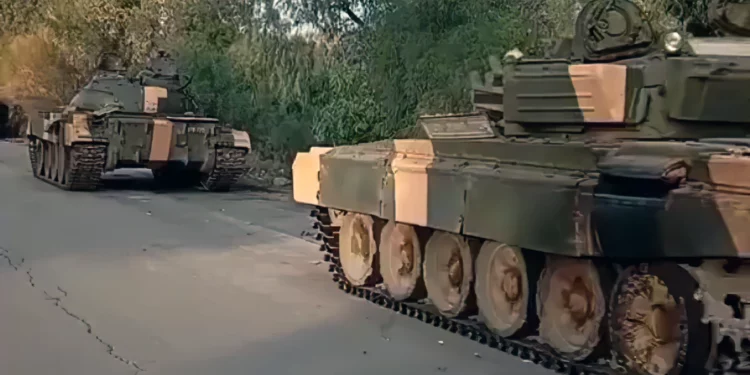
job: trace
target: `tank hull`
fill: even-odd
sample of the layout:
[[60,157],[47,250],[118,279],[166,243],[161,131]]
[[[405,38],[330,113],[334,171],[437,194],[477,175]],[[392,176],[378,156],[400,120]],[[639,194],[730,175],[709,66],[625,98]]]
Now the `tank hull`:
[[[602,145],[578,143],[560,144],[485,141],[469,142],[422,140],[397,140],[377,144],[337,148],[322,154],[310,153],[297,155],[298,161],[319,158],[320,181],[303,180],[314,176],[295,169],[297,185],[317,186],[319,195],[295,190],[295,200],[307,204],[366,214],[381,218],[474,237],[489,239],[553,254],[573,256],[645,259],[720,257],[750,258],[750,177],[750,154],[735,154],[738,148],[732,144],[669,142],[634,142]],[[692,166],[686,183],[672,187],[663,179],[670,164]],[[620,246],[624,239],[636,242],[635,249]],[[698,228],[712,232],[712,237],[700,236]],[[645,234],[634,238],[633,233]]]
[[[750,337],[750,316],[734,313],[750,302],[750,173],[750,153],[743,139],[705,140],[701,142],[579,142],[511,141],[496,138],[479,140],[411,139],[332,148],[317,148],[297,156],[293,168],[295,201],[317,207],[314,213],[322,250],[341,289],[432,324],[462,334],[549,367],[575,369],[589,373],[610,373],[613,367],[641,373],[623,357],[616,326],[624,324],[612,317],[618,308],[612,302],[627,294],[616,288],[632,269],[641,272],[650,268],[664,280],[695,281],[682,293],[690,298],[685,320],[696,327],[689,333],[693,343],[684,345],[681,368],[668,373],[699,373],[720,368],[730,357],[736,367],[743,349],[737,344]],[[536,290],[535,303],[528,306],[526,321],[541,320],[543,324],[529,326],[526,335],[498,335],[496,330],[475,322],[474,315],[487,316],[481,307],[466,301],[467,310],[455,318],[414,299],[394,299],[382,282],[388,265],[373,260],[367,282],[353,282],[347,271],[348,238],[341,238],[348,215],[362,215],[373,219],[372,235],[379,252],[388,238],[379,237],[381,228],[391,222],[413,227],[425,242],[439,234],[449,233],[477,248],[487,244],[498,244],[523,250],[530,285]],[[544,273],[550,273],[565,259],[589,262],[596,271],[601,314],[587,344],[567,353],[544,332],[544,305],[553,284],[545,283]],[[467,285],[474,294],[483,278],[484,258],[473,255],[466,258],[474,267],[466,271],[474,276]],[[530,338],[535,333],[548,338],[538,343]],[[728,296],[739,299],[734,306],[724,303]],[[424,279],[429,265],[423,263]],[[423,257],[432,250],[422,249]]]
[[[235,183],[246,169],[246,158],[251,150],[250,140],[247,133],[219,125],[217,119],[188,116],[184,117],[154,116],[143,114],[111,113],[99,116],[87,111],[67,112],[42,112],[42,121],[32,122],[28,130],[31,163],[35,176],[68,190],[92,190],[99,187],[99,180],[102,173],[120,168],[150,168],[158,182],[168,185],[202,184],[209,191],[226,191]],[[79,149],[86,150],[91,163],[85,183],[67,186],[63,177],[71,167],[65,154]]]

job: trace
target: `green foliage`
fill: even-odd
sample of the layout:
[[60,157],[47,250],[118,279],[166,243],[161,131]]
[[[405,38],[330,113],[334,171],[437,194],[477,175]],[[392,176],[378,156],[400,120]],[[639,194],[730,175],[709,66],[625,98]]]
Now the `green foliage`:
[[360,67],[344,64],[338,64],[323,74],[318,75],[315,85],[313,108],[312,130],[317,140],[334,145],[357,143],[373,141],[390,137],[392,133],[389,129],[384,106],[377,98],[371,83],[371,77]]
[[[511,47],[534,53],[546,38],[572,35],[574,19],[584,0],[283,0],[279,2],[267,0],[0,0],[0,86],[24,86],[27,93],[49,95],[65,102],[90,75],[101,52],[118,52],[136,71],[156,48],[165,48],[176,54],[182,70],[193,78],[190,89],[205,113],[251,133],[254,149],[263,157],[289,162],[295,153],[314,144],[342,145],[385,139],[408,133],[419,114],[459,112],[470,110],[469,72],[488,70],[488,55],[502,56]],[[673,0],[634,1],[646,4],[646,14],[658,28],[670,27],[675,18]],[[705,0],[685,0],[684,14],[698,20],[705,6]],[[293,26],[306,26],[308,34],[293,33]],[[291,14],[292,20],[281,17],[284,12]]]
[[26,1],[10,0],[0,0],[0,36],[14,35],[27,33],[33,30],[43,17],[44,14],[42,5],[44,0],[30,0]]
[[159,27],[158,0],[133,1],[129,0],[114,1],[106,0],[38,0],[28,1],[0,0],[0,13],[4,22],[0,24],[0,35],[3,40],[0,50],[0,86],[10,86],[14,92],[24,95],[41,95],[50,97],[60,102],[68,101],[79,87],[87,81],[98,64],[98,59],[103,52],[114,52],[120,54],[136,71],[143,64],[157,41],[155,37]]
[[473,70],[487,70],[487,57],[492,54],[502,54],[507,50],[523,43],[523,24],[517,21],[517,12],[505,1],[416,0],[399,3],[394,11],[383,12],[377,19],[378,27],[364,30],[362,34],[365,44],[361,57],[371,78],[371,83],[377,101],[382,102],[386,127],[378,133],[389,136],[415,123],[416,116],[421,113],[442,113],[470,110],[468,73]]
[[[470,109],[468,73],[473,70],[486,70],[487,55],[502,53],[525,42],[524,27],[511,3],[506,1],[454,0],[429,1],[425,0],[392,2],[385,6],[365,1],[290,0],[285,3],[299,22],[310,24],[324,33],[316,37],[305,37],[279,32],[280,27],[268,27],[269,18],[254,18],[245,22],[256,26],[235,35],[233,44],[227,46],[215,31],[226,24],[202,10],[201,26],[188,29],[190,36],[181,55],[185,68],[193,77],[193,90],[210,114],[250,131],[254,142],[266,156],[287,160],[297,151],[316,143],[341,145],[391,138],[414,124],[419,113],[457,112]],[[361,15],[350,16],[358,8]]]

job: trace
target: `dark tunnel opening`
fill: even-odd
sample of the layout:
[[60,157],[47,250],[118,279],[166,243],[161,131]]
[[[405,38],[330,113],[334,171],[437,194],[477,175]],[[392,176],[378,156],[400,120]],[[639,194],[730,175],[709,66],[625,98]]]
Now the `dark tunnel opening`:
[[0,139],[5,139],[11,137],[11,129],[9,119],[10,114],[10,110],[9,106],[4,103],[0,102]]

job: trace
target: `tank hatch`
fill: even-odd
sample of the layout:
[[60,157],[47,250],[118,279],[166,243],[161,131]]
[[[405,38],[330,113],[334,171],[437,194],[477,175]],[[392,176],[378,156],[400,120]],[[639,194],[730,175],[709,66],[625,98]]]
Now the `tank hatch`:
[[721,32],[725,34],[746,37],[750,37],[750,2],[742,1],[715,0],[710,3],[708,10],[708,17],[713,26]]
[[651,27],[646,21],[640,8],[628,0],[612,0],[610,1],[592,1],[586,4],[578,15],[576,22],[576,36],[573,42],[573,52],[576,57],[585,61],[606,61],[621,58],[642,55],[650,51],[655,41],[654,34]]

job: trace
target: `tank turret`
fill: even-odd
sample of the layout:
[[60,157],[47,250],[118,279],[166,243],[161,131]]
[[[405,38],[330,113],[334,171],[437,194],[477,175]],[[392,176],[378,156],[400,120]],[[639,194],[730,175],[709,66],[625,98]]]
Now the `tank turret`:
[[743,137],[750,132],[750,107],[743,104],[749,81],[745,72],[750,66],[750,41],[742,35],[750,5],[735,3],[712,4],[713,24],[721,26],[715,30],[724,34],[729,29],[735,36],[694,37],[679,30],[672,30],[656,36],[636,5],[626,0],[592,1],[584,6],[576,22],[576,35],[572,41],[557,44],[557,49],[545,58],[530,58],[512,59],[493,71],[483,86],[474,88],[474,108],[499,120],[496,125],[504,136],[576,139],[694,139],[718,136]]

